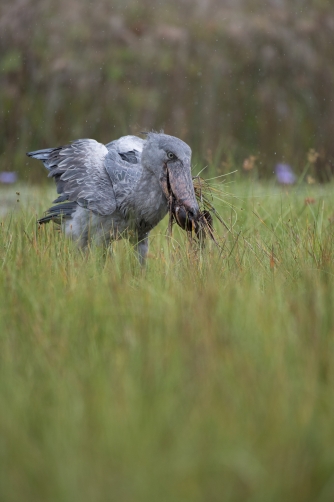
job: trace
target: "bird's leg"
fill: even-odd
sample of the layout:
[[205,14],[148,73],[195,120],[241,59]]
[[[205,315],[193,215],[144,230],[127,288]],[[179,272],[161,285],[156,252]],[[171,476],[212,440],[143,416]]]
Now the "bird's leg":
[[142,266],[146,265],[146,260],[149,247],[148,238],[148,232],[147,234],[141,238],[138,238],[138,241],[136,245],[136,249],[138,256],[139,261]]

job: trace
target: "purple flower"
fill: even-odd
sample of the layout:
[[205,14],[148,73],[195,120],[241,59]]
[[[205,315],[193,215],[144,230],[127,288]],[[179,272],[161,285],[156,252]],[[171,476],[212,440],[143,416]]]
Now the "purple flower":
[[276,165],[275,169],[277,181],[281,184],[288,185],[294,184],[296,180],[296,177],[292,170],[292,168],[287,164],[280,163]]
[[0,183],[7,184],[12,184],[16,182],[17,180],[17,173],[15,172],[7,172],[3,171],[5,172],[0,172]]

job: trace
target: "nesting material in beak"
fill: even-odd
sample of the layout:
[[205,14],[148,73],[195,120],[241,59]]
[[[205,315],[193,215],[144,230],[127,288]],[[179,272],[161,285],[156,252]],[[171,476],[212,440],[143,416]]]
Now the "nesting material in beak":
[[223,222],[210,202],[208,195],[210,190],[204,180],[198,177],[192,178],[190,168],[185,170],[183,165],[174,165],[179,163],[174,163],[173,168],[166,166],[164,174],[160,181],[169,204],[169,230],[171,234],[173,222],[176,222],[182,229],[187,231],[190,235],[195,234],[199,241],[203,242],[207,235],[218,245],[214,232],[212,215],[215,215],[219,221]]
[[196,236],[200,241],[204,240],[207,233],[214,241],[213,232],[213,220],[211,214],[208,210],[199,210],[195,219],[188,216],[187,211],[174,199],[172,199],[172,206],[170,212],[171,216],[181,228],[192,234],[194,232]]

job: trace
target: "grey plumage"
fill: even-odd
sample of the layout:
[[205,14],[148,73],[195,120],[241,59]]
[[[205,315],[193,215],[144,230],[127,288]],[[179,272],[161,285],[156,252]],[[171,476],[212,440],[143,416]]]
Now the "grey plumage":
[[48,223],[46,222],[53,221],[56,223],[61,224],[64,218],[70,218],[77,208],[77,202],[67,202],[62,204],[58,204],[49,208],[46,215],[38,220],[39,224]]
[[137,247],[141,262],[145,260],[148,248],[148,232],[167,214],[169,191],[178,199],[192,220],[199,213],[192,182],[190,165],[191,157],[191,150],[187,144],[175,137],[156,133],[149,133],[146,140],[133,136],[124,136],[105,145],[91,139],[81,139],[61,147],[40,150],[28,153],[27,155],[42,161],[49,172],[48,176],[54,178],[57,188],[58,198],[53,202],[57,205],[51,207],[39,221],[40,225],[51,220],[61,224],[65,234],[75,239],[83,248],[93,239],[99,244],[106,244],[121,237],[128,237]]

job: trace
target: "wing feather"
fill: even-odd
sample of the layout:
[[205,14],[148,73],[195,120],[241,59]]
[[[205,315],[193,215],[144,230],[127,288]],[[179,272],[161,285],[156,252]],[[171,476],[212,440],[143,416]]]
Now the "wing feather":
[[83,140],[78,140],[60,150],[55,150],[50,159],[56,167],[50,171],[49,176],[59,180],[60,184],[61,192],[67,196],[68,200],[75,201],[79,204],[96,213],[103,215],[111,215],[116,209],[116,200],[111,181],[105,169],[105,158],[108,153],[107,148],[103,145],[94,140],[88,139]]
[[110,215],[118,208],[125,212],[128,199],[140,178],[142,170],[140,160],[143,140],[133,136],[126,136],[105,146],[92,139],[80,139],[62,147],[46,149],[28,153],[28,156],[42,160],[49,172],[48,176],[55,179],[59,196],[54,202],[59,203],[68,201],[75,202],[95,213],[102,215]]
[[141,164],[131,164],[120,157],[118,152],[114,150],[109,150],[107,157],[106,155],[105,164],[106,170],[111,180],[116,198],[118,208],[126,212],[125,208],[129,199],[135,188],[141,176],[142,170]]
[[92,139],[80,139],[62,147],[37,151],[28,153],[28,156],[42,160],[45,166],[49,171],[48,176],[54,178],[57,186],[57,192],[59,195],[55,202],[59,202],[70,201],[75,202],[92,211],[101,215],[111,215],[116,209],[116,199],[111,180],[105,168],[105,158],[108,153],[108,149],[103,145]]

